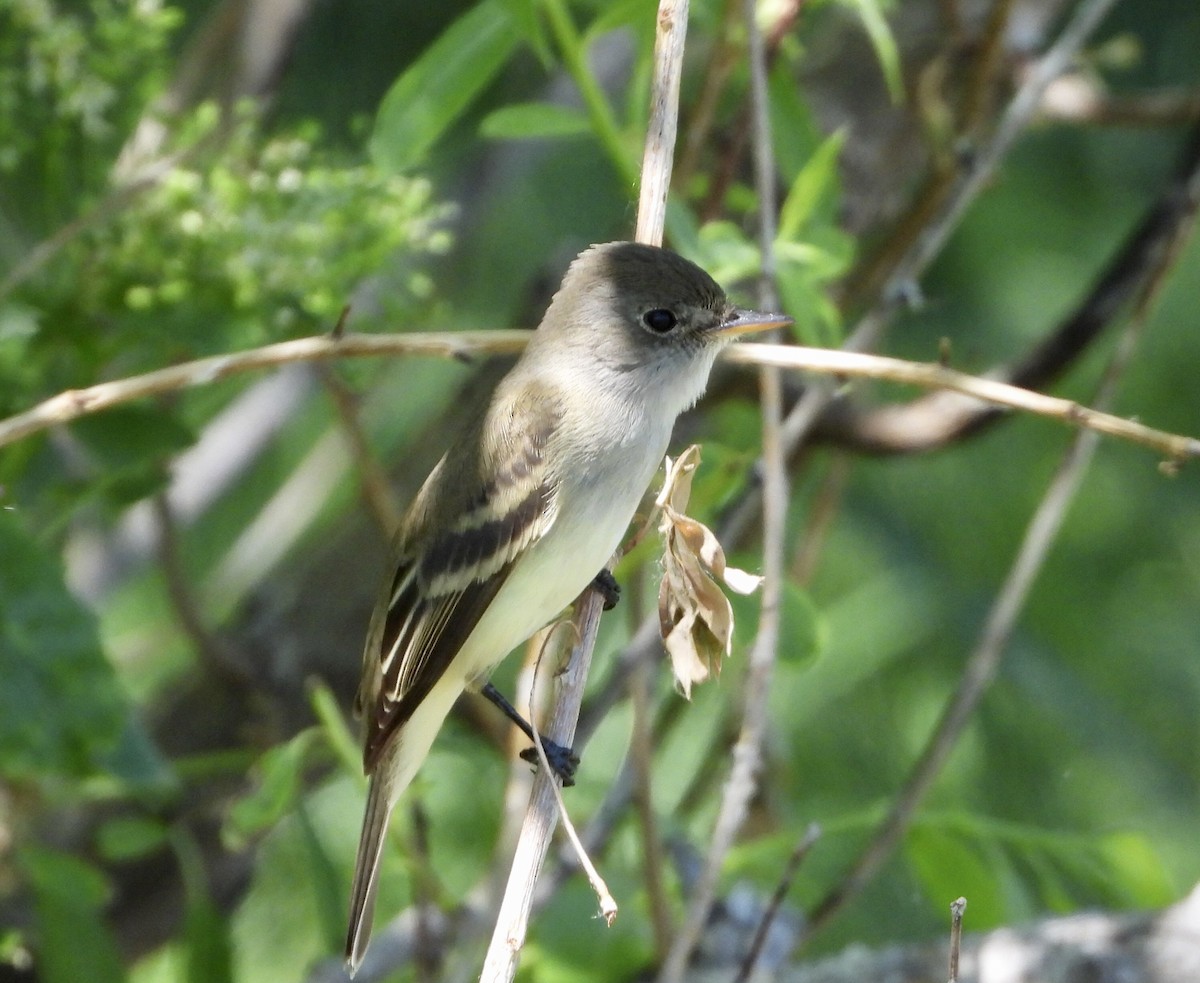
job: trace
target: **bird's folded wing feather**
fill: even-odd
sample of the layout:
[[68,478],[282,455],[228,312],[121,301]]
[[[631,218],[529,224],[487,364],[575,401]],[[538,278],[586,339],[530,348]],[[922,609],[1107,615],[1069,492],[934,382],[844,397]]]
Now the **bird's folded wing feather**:
[[[396,572],[387,593],[380,598],[367,636],[363,677],[358,699],[365,726],[364,766],[370,774],[390,736],[405,723],[450,665],[499,591],[518,558],[548,531],[554,520],[556,486],[545,464],[544,449],[555,419],[542,402],[536,416],[520,404],[493,415],[485,446],[473,441],[446,455],[427,481],[413,507],[440,518],[417,520],[400,542]],[[455,509],[429,509],[427,503],[439,498],[457,503]]]

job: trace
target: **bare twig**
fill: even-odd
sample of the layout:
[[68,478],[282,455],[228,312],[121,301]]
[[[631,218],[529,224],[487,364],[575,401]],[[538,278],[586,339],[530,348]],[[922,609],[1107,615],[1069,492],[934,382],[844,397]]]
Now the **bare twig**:
[[799,870],[812,847],[821,836],[821,828],[817,823],[811,823],[801,839],[794,848],[758,925],[748,951],[735,978],[733,983],[746,983],[752,976],[770,929]]
[[744,343],[729,351],[728,360],[742,363],[775,365],[781,367],[836,375],[876,378],[957,392],[996,406],[1027,411],[1065,423],[1148,446],[1171,460],[1183,460],[1200,456],[1200,438],[1171,434],[1085,406],[1072,400],[1038,393],[993,380],[954,371],[936,363],[918,363],[847,351]]
[[958,227],[965,211],[992,180],[1000,164],[1037,113],[1048,86],[1068,69],[1084,43],[1117,0],[1082,0],[1052,46],[1028,71],[1021,85],[1005,109],[990,138],[979,145],[969,164],[947,181],[938,176],[895,242],[884,247],[884,255],[872,268],[857,277],[861,285],[851,292],[869,292],[877,281],[883,283],[879,303],[860,321],[852,335],[860,348],[869,347],[888,319],[916,293],[916,285],[921,274],[941,251],[952,232]]
[[[1096,278],[1090,290],[1060,322],[1025,354],[1010,364],[983,373],[991,379],[1041,391],[1062,375],[1116,319],[1119,313],[1143,290],[1153,271],[1162,267],[1162,257],[1200,205],[1200,127],[1194,127],[1180,155],[1173,176]],[[915,453],[937,448],[971,435],[1000,418],[998,408],[942,390],[902,403],[871,407],[841,398],[821,416],[813,437],[840,447],[870,453]]]
[[147,396],[207,385],[237,374],[297,362],[336,358],[403,354],[462,359],[478,354],[508,354],[522,351],[531,333],[522,329],[452,333],[419,333],[382,335],[348,334],[340,338],[322,336],[286,341],[238,353],[213,356],[82,389],[65,391],[25,412],[0,421],[0,447],[52,426]]
[[960,897],[951,904],[952,923],[949,956],[949,983],[958,983],[958,976],[961,946],[963,917],[967,906],[967,901],[965,897]]
[[[664,61],[682,62],[688,7],[686,0],[662,0],[659,11],[654,76],[656,88],[652,93],[637,231],[637,240],[661,245],[666,213],[666,193],[669,186],[677,115],[680,64],[664,65]],[[483,983],[512,980],[516,971],[534,895],[534,886],[548,850],[555,822],[553,778],[548,768],[542,768],[535,781],[526,820],[522,828],[510,876],[481,976]],[[602,599],[590,586],[576,603],[574,621],[579,641],[573,648],[560,687],[549,730],[550,738],[567,747],[571,744],[598,629]]]
[[[767,703],[778,645],[782,594],[787,571],[784,556],[788,490],[786,458],[781,437],[782,391],[780,373],[764,367],[759,375],[763,442],[763,589],[758,632],[749,656],[741,727],[703,868],[691,895],[684,923],[675,938],[659,972],[660,983],[677,983],[683,979],[688,961],[707,920],[725,858],[742,824],[757,785],[767,721]],[[763,271],[758,302],[767,309],[777,309],[778,299],[773,281],[776,204],[774,158],[766,96],[766,62],[763,44],[755,19],[757,5],[754,0],[744,0],[743,11],[748,37],[756,176],[759,199],[759,229]]]
[[[552,770],[543,766],[536,775],[525,822],[522,827],[510,874],[480,978],[483,983],[500,983],[514,978],[526,934],[536,881],[549,848],[557,817],[554,786],[558,780]],[[559,677],[559,692],[546,733],[549,738],[564,746],[571,746],[580,704],[595,642],[603,601],[597,592],[588,588],[577,602],[573,621],[579,641],[573,646],[564,671]]]
[[678,119],[678,107],[684,48],[689,10],[689,0],[661,0],[659,5],[651,95],[650,117],[645,142],[637,223],[635,237],[638,242],[661,245],[665,226],[667,197],[670,185]]
[[[567,811],[558,783],[551,781],[549,784],[564,831],[580,865],[586,874],[599,902],[601,916],[610,927],[618,912],[618,906],[607,885],[592,861],[578,835]],[[533,732],[533,744],[542,770],[548,774],[553,772],[536,726],[535,717],[531,714],[529,718],[530,726]],[[541,656],[539,655],[537,668],[540,668]]]
[[[371,449],[360,422],[357,396],[343,381],[329,365],[321,364],[318,368],[319,377],[334,406],[349,450],[359,474],[361,493],[371,516],[387,542],[399,526],[400,518],[385,470]],[[336,328],[334,337],[345,337]]]
[[962,124],[960,128],[963,134],[972,135],[982,126],[995,85],[997,69],[1003,51],[1006,32],[1014,0],[994,0],[990,9],[982,37],[978,44],[972,67],[971,77],[966,90],[966,98],[961,116]]

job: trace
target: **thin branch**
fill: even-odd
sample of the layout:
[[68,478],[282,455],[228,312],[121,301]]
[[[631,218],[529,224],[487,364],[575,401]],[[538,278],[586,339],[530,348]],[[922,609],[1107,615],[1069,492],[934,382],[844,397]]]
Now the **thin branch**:
[[966,209],[992,181],[1001,162],[1035,117],[1048,87],[1068,69],[1082,46],[1117,0],[1082,0],[1053,45],[1035,62],[1005,109],[990,138],[978,146],[967,167],[961,169],[948,184],[939,180],[923,202],[919,222],[905,223],[906,233],[895,246],[885,247],[880,269],[872,269],[858,278],[869,285],[882,281],[881,300],[853,331],[863,347],[867,347],[890,317],[914,295],[919,277],[941,251],[952,232],[959,226]]
[[[1014,363],[989,370],[985,376],[1029,389],[1043,390],[1062,375],[1101,334],[1145,285],[1152,271],[1161,268],[1162,256],[1200,206],[1200,127],[1194,127],[1185,144],[1173,176],[1096,278],[1089,292],[1051,332]],[[862,406],[849,399],[839,399],[821,416],[813,437],[841,448],[881,454],[915,453],[938,448],[972,435],[1001,416],[995,407],[943,391],[902,403],[873,407]]]
[[[542,767],[535,778],[525,822],[522,827],[510,874],[480,978],[483,983],[506,983],[514,978],[526,935],[535,885],[549,847],[558,816],[553,785],[559,780],[550,768]],[[588,588],[577,602],[573,621],[579,641],[573,646],[564,671],[559,678],[558,696],[546,732],[550,739],[564,746],[571,746],[580,705],[597,633],[603,601],[597,592]]]
[[995,86],[997,70],[1004,47],[1010,15],[1014,5],[1012,0],[993,0],[972,67],[971,76],[967,86],[965,103],[961,116],[961,131],[969,135],[975,133],[982,125],[985,119],[989,101]]
[[[359,474],[361,492],[369,513],[387,542],[400,525],[400,512],[395,503],[386,472],[372,450],[359,418],[359,399],[330,366],[323,364],[318,367],[319,377],[334,406],[349,450]],[[345,336],[335,329],[335,338]]]
[[[741,727],[703,868],[691,894],[686,917],[660,969],[659,983],[679,983],[684,977],[688,962],[708,918],[725,858],[742,826],[757,785],[768,716],[767,705],[778,646],[786,565],[784,555],[788,498],[788,477],[781,431],[783,408],[782,383],[779,371],[764,367],[759,373],[763,445],[763,585],[758,631],[749,656]],[[776,207],[775,167],[767,102],[766,55],[756,21],[756,0],[743,0],[751,77],[751,103],[759,212],[759,231],[763,273],[760,283],[759,303],[769,310],[777,309],[778,299],[773,280]]]
[[684,49],[689,11],[689,0],[661,0],[659,7],[652,79],[650,115],[645,142],[635,241],[655,245],[662,245],[666,218],[666,205],[671,179],[678,120],[678,108]]
[[[537,879],[548,851],[556,821],[553,784],[555,779],[548,768],[542,768],[536,778],[525,823],[521,830],[508,883],[481,974],[482,983],[507,983],[513,979],[524,942]],[[655,170],[642,173],[643,188],[664,189],[669,187],[678,104],[678,66],[662,66],[660,60],[682,60],[688,9],[687,0],[662,0],[658,16],[654,79],[670,91],[653,92],[644,166]],[[573,621],[579,641],[573,648],[561,682],[548,733],[558,744],[571,746],[598,629],[603,600],[591,586],[578,599]],[[637,226],[639,240],[660,244],[665,221],[666,191],[643,192]],[[669,134],[672,144],[663,143]]]
[[841,350],[829,350],[789,346],[784,348],[767,344],[744,343],[729,350],[728,360],[745,364],[774,365],[784,368],[844,376],[884,379],[928,388],[950,390],[1003,408],[1020,410],[1150,447],[1172,462],[1200,456],[1200,439],[1166,432],[1089,407],[1072,400],[1035,392],[993,380],[955,371],[936,363],[919,363]]
[[767,939],[769,931],[795,878],[808,854],[821,835],[821,828],[816,822],[808,826],[803,836],[793,850],[768,904],[759,922],[747,953],[733,983],[747,983],[752,977],[760,955]]
[[961,945],[963,919],[967,905],[966,897],[960,897],[951,904],[952,923],[949,956],[949,983],[958,983],[958,979]]
[[[242,373],[291,363],[343,357],[413,355],[467,359],[476,354],[510,354],[522,350],[531,332],[510,329],[493,331],[394,335],[348,334],[337,340],[321,337],[299,339],[228,355],[214,356],[78,390],[68,390],[24,412],[0,421],[0,448],[48,428],[140,398],[209,384]],[[732,363],[765,366],[837,376],[871,378],[952,391],[1004,408],[1022,410],[1151,447],[1173,461],[1200,456],[1200,439],[1165,432],[1083,406],[1075,401],[1049,396],[997,381],[951,370],[937,363],[918,363],[849,351],[743,342],[726,350],[724,358]],[[794,412],[785,427],[785,443],[789,450],[795,446]]]
[[[606,883],[588,854],[571,821],[558,782],[550,781],[548,786],[553,795],[558,817],[561,821],[566,835],[580,866],[588,877],[589,882],[597,896],[601,916],[610,927],[618,914],[618,906]],[[530,727],[533,732],[533,745],[538,758],[540,767],[548,775],[552,770],[532,713],[529,718]],[[536,664],[540,669],[541,659],[540,654]]]
[[531,333],[522,329],[450,333],[419,333],[382,335],[348,334],[338,338],[322,336],[286,341],[246,351],[203,358],[139,375],[61,393],[25,412],[0,421],[0,447],[57,424],[68,423],[84,415],[148,396],[202,386],[245,372],[297,362],[335,358],[389,355],[419,355],[467,360],[478,354],[510,354],[522,351]]

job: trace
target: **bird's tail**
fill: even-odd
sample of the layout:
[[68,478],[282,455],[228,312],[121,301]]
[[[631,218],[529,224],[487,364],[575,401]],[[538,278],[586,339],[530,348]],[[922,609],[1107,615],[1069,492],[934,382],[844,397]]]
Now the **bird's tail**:
[[428,753],[433,740],[454,702],[463,689],[463,678],[447,671],[402,726],[390,736],[371,774],[350,899],[350,915],[345,951],[346,962],[352,976],[362,962],[370,938],[379,869],[388,823],[395,803],[413,779]]
[[385,782],[378,773],[370,778],[362,831],[359,843],[350,900],[349,925],[345,949],[345,958],[351,977],[355,974],[364,957],[371,932],[381,854],[393,804],[383,787]]

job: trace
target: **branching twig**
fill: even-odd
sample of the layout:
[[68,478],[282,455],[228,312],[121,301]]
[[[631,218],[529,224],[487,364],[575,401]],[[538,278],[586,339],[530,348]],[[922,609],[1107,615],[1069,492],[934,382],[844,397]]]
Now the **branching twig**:
[[[543,765],[535,778],[525,822],[522,827],[509,878],[481,974],[482,983],[500,983],[514,978],[526,933],[535,884],[548,850],[557,819],[557,811],[553,786],[558,780],[552,770]],[[559,692],[546,733],[550,739],[564,746],[571,746],[580,704],[598,629],[603,600],[595,591],[588,588],[577,602],[573,621],[579,641],[573,646],[564,671],[559,678]]]
[[[512,329],[493,331],[376,336],[349,334],[338,340],[317,337],[285,342],[233,354],[211,357],[83,389],[66,391],[23,413],[0,421],[0,448],[52,426],[140,398],[207,384],[244,372],[296,362],[343,357],[398,355],[467,358],[476,354],[508,354],[522,350],[531,332]],[[767,366],[838,376],[872,378],[955,392],[1004,408],[1022,410],[1145,445],[1173,460],[1200,456],[1200,440],[1189,436],[1172,434],[1092,409],[1073,401],[1041,394],[997,381],[951,370],[935,363],[918,363],[849,351],[743,343],[726,350],[725,360],[739,364]],[[785,443],[790,449],[796,440],[791,419],[785,426]]]

